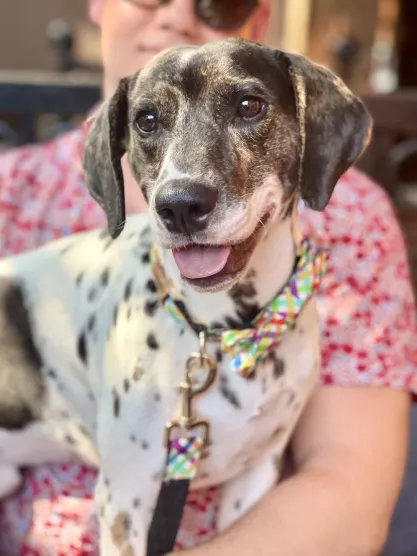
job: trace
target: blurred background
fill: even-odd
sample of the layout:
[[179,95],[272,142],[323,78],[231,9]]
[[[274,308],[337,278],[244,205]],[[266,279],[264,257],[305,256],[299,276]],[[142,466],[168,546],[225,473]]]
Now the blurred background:
[[[372,143],[359,163],[360,167],[383,186],[390,196],[406,238],[415,290],[417,294],[417,0],[275,0],[268,40],[269,45],[298,52],[326,65],[342,77],[351,88],[365,100],[374,118],[375,125]],[[98,30],[88,21],[85,0],[0,0],[0,150],[23,144],[44,141],[77,125],[100,97],[101,70]],[[403,491],[404,502],[394,516],[394,530],[383,556],[417,556],[417,468],[410,469]],[[414,439],[411,449],[416,453],[409,465],[417,465],[417,445]]]

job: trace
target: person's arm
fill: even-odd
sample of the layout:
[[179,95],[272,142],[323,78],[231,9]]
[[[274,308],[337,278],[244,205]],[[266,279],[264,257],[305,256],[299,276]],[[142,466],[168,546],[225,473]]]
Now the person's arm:
[[292,447],[297,471],[295,475],[280,484],[250,512],[231,529],[208,543],[186,552],[191,556],[333,556],[378,556],[385,542],[391,517],[401,485],[406,460],[409,410],[410,402],[408,393],[387,388],[357,387],[320,387],[313,396],[302,417],[295,434]]

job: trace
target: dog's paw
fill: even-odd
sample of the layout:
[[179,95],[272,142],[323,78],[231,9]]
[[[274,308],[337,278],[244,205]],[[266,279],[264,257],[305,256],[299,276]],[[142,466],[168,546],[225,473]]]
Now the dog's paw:
[[20,473],[17,468],[7,465],[0,465],[0,499],[4,498],[12,494],[17,490],[20,485],[21,481],[21,477]]

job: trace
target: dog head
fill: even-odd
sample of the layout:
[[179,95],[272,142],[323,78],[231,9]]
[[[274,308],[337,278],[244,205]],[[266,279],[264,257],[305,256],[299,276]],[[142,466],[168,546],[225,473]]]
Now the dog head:
[[288,215],[292,204],[300,196],[311,210],[324,210],[337,181],[362,153],[370,137],[372,122],[364,104],[332,73],[300,56],[271,49],[240,39],[211,42],[201,47],[177,47],[163,52],[133,77],[123,79],[114,95],[104,106],[90,128],[85,152],[84,165],[89,191],[106,213],[110,234],[116,238],[123,228],[125,218],[124,189],[121,158],[126,151],[131,169],[147,200],[152,224],[163,247],[172,250],[183,278],[199,289],[213,290],[229,287],[243,275],[254,250],[265,232],[273,222]]

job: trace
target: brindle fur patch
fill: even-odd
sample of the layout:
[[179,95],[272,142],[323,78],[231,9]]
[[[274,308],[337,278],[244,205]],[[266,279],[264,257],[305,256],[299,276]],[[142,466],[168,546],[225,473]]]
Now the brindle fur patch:
[[128,513],[124,512],[120,512],[115,518],[111,527],[111,533],[114,544],[119,548],[122,548],[129,540],[129,535],[131,527],[131,518]]

